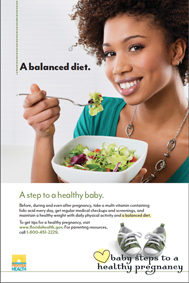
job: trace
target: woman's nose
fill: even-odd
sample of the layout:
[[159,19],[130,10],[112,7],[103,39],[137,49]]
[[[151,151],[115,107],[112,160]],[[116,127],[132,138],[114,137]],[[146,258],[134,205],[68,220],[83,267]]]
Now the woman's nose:
[[116,75],[121,75],[128,72],[131,72],[133,69],[132,65],[129,63],[128,59],[124,58],[121,56],[117,56],[116,61],[115,59],[115,64],[113,70],[113,74]]

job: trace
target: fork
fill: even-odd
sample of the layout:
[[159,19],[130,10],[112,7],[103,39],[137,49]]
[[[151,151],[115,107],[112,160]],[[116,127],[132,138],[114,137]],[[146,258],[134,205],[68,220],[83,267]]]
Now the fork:
[[[72,103],[76,106],[88,106],[92,104],[93,104],[93,103],[92,99],[89,100],[87,104],[81,104],[77,103],[70,99],[61,97],[49,96],[45,96],[48,98],[55,98],[59,99],[66,100]],[[20,93],[15,95],[17,96],[26,95],[26,96],[30,94]]]

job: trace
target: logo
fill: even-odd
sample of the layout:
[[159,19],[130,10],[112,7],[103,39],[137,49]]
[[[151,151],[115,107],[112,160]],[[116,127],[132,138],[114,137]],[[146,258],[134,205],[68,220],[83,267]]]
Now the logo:
[[93,254],[93,255],[96,260],[101,263],[105,263],[109,260],[110,256],[110,251],[105,249],[100,249]]
[[26,271],[26,255],[12,255],[12,271]]

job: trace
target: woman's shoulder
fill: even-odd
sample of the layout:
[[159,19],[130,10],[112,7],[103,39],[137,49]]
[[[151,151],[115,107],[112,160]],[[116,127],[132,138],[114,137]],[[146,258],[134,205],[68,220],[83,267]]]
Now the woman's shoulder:
[[84,109],[77,123],[74,133],[74,137],[81,135],[114,135],[111,133],[114,133],[117,126],[117,124],[119,117],[121,109],[125,106],[125,102],[122,98],[112,97],[103,97],[102,103],[103,109],[104,110],[100,112],[95,116],[90,116],[89,112],[89,108],[87,105]]
[[108,114],[109,116],[110,114],[111,111],[111,117],[108,117],[113,119],[113,117],[119,115],[122,108],[126,105],[125,101],[121,98],[115,97],[103,97],[102,103],[101,103],[103,107],[103,111],[97,114],[96,119],[106,119]]
[[103,97],[102,103],[101,103],[103,107],[103,111],[99,112],[96,116],[91,117],[91,119],[95,120],[98,124],[99,121],[101,121],[101,124],[104,119],[107,121],[107,115],[109,120],[113,120],[115,117],[120,115],[121,108],[122,109],[125,105],[126,104],[125,102],[122,98],[112,97]]
[[89,111],[89,110],[88,106],[84,108],[83,115],[84,113],[85,118],[90,119],[97,121],[97,120],[106,119],[105,115],[106,116],[110,114],[110,110],[112,113],[112,115],[116,113],[111,111],[116,111],[117,115],[119,113],[119,109],[120,110],[124,107],[126,103],[125,102],[122,98],[112,97],[103,97],[102,103],[101,103],[103,107],[103,111],[99,112],[96,116],[90,116]]

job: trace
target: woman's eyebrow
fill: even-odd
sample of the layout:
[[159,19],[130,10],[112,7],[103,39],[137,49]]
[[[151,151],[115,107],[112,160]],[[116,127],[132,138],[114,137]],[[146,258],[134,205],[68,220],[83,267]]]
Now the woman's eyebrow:
[[[145,36],[139,35],[133,35],[135,36],[130,36],[126,38],[122,41],[124,43],[131,39],[139,37],[142,38],[147,38]],[[108,46],[109,48],[110,44],[108,43],[103,43],[102,46]]]

